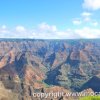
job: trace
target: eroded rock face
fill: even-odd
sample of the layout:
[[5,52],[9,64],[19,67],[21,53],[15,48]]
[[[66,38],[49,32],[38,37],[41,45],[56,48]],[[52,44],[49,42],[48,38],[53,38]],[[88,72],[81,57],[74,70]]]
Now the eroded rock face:
[[[2,87],[2,91],[3,91],[8,95],[13,95],[10,97],[3,97],[2,96],[3,100],[14,100],[11,98],[15,97],[18,100],[34,100],[32,93],[37,91],[37,90],[41,92],[41,89],[45,91],[57,90],[60,91],[60,90],[67,91],[78,91],[83,90],[88,88],[92,88],[95,91],[100,91],[98,90],[99,84],[98,86],[99,81],[100,71],[100,40],[22,40],[14,39],[16,40],[7,39],[3,39],[5,40],[0,40],[0,87]],[[63,96],[62,98],[59,98],[59,100],[64,100]],[[39,100],[39,97],[34,99]],[[95,86],[91,85],[95,83]],[[55,86],[53,85],[57,86],[59,87],[53,87]],[[1,92],[0,94],[3,96]],[[50,100],[53,98],[49,98]]]

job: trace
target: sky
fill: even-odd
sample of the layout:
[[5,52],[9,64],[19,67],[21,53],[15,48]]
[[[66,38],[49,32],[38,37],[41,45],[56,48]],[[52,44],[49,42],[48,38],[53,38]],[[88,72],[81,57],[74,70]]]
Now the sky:
[[87,39],[96,38],[100,38],[100,0],[0,0],[0,38],[22,38],[41,39],[81,39],[85,38]]

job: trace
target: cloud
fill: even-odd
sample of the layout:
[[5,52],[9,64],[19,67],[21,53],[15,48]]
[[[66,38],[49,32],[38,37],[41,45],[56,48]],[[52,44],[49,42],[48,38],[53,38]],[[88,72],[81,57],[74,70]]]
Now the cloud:
[[[54,25],[50,25],[46,23],[42,23],[38,25],[38,28],[33,30],[33,34],[32,34],[34,38],[39,39],[37,38],[42,39],[40,38],[45,39],[67,39],[78,38],[76,37],[80,38],[75,34],[77,33],[72,33],[71,29],[66,29],[66,31],[64,31],[58,30],[56,26]],[[38,34],[38,35],[37,36],[37,34]]]
[[91,17],[92,13],[88,12],[85,12],[81,13],[81,15],[83,19],[83,21],[87,22],[91,21]]
[[[0,38],[26,38],[41,39],[72,39],[87,38],[100,38],[100,29],[87,27],[82,28],[78,29],[79,28],[75,29],[67,29],[64,31],[62,31],[58,29],[57,28],[55,25],[50,25],[46,23],[44,23],[46,24],[42,23],[38,25],[37,28],[32,29],[30,30],[26,28],[23,26],[17,26],[13,29],[8,29],[7,27],[1,26],[0,29]],[[97,22],[96,21],[92,24],[97,25]]]
[[89,12],[83,12],[81,15],[81,16],[86,17],[91,16],[93,14]]
[[37,39],[37,38],[42,39],[40,38],[45,39],[57,39],[58,37],[57,31],[58,31],[56,26],[54,25],[50,25],[44,22],[42,23],[40,23],[37,28],[33,30],[32,35],[33,37]]
[[75,19],[74,21],[73,19],[73,24],[76,25],[80,25],[82,23],[79,19]]
[[80,14],[80,18],[74,18],[74,20],[72,20],[72,23],[75,25],[80,25],[81,23],[81,25],[86,23],[88,23],[86,22],[91,23],[92,19],[91,20],[92,13],[90,12],[85,12],[87,11],[83,12]]
[[[74,39],[85,38],[89,39],[96,38],[100,38],[100,29],[94,28],[94,29],[90,27],[85,27],[78,29],[66,29],[66,31],[61,31],[57,29],[55,30],[57,31],[50,31],[50,28],[51,26],[47,24],[45,25],[49,27],[49,28],[46,29],[46,31],[44,30],[45,28],[42,29],[45,31],[41,31],[36,29],[33,33],[33,37],[37,39],[39,38],[42,39],[40,38],[45,39]],[[96,22],[93,24],[98,24]]]
[[91,21],[91,18],[90,17],[86,17],[85,16],[84,21],[87,22]]
[[[75,34],[77,33],[73,33],[73,32],[68,30],[64,31],[58,31],[51,33],[53,32],[49,33],[45,33],[47,32],[40,33],[38,30],[32,33],[32,37],[36,39],[71,39],[80,38]],[[38,34],[38,35],[37,36],[37,34]]]
[[100,29],[94,29],[87,27],[83,27],[85,28],[79,29],[74,30],[76,34],[77,33],[81,38],[93,39],[91,38],[100,38]]
[[25,27],[23,26],[16,26],[16,27],[12,29],[8,29],[6,25],[2,25],[0,28],[0,38],[30,38],[32,34],[30,31],[30,30],[25,29]]
[[2,29],[6,29],[7,28],[6,25],[2,25],[1,27]]
[[2,25],[0,28],[0,34],[9,33],[9,31],[6,26],[7,25]]
[[96,27],[96,25],[97,27],[99,23],[97,22],[93,22],[92,25]]
[[100,9],[100,0],[84,0],[83,7],[84,8],[90,10],[96,10]]
[[40,30],[47,31],[57,31],[57,29],[55,25],[51,25],[51,26],[44,22],[40,24],[39,23],[38,27]]
[[23,27],[25,26],[16,26],[15,30],[18,32],[25,32],[27,30]]
[[38,38],[41,39],[55,39],[53,38],[57,39],[58,38],[57,31],[57,27],[54,25],[50,25],[44,22],[42,23],[41,23],[36,27],[38,28],[33,29],[32,33],[32,37],[38,39]]

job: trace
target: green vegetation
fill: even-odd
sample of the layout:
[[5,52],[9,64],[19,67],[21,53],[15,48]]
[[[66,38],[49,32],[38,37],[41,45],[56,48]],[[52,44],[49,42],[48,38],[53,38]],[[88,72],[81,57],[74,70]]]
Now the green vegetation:
[[88,96],[86,97],[82,97],[78,100],[100,100],[100,96]]

